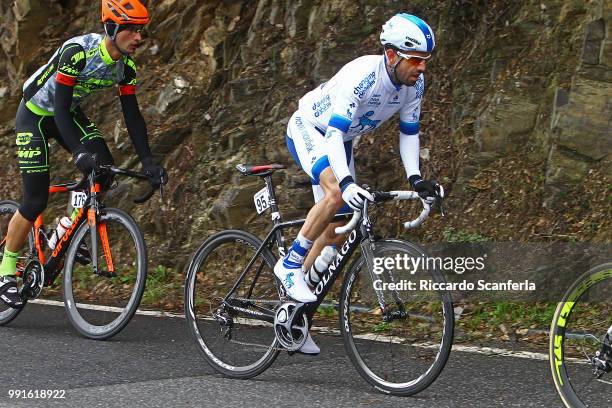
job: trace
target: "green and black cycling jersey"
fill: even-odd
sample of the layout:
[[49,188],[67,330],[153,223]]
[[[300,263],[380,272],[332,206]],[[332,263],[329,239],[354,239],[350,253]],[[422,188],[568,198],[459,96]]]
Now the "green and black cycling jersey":
[[98,34],[87,34],[67,41],[56,51],[46,65],[37,70],[25,83],[23,97],[16,116],[16,140],[17,154],[24,187],[23,198],[19,211],[26,219],[33,222],[46,206],[50,181],[50,170],[49,139],[56,139],[60,145],[74,154],[85,150],[96,155],[99,164],[113,164],[113,158],[97,126],[85,115],[80,106],[83,99],[94,92],[118,86],[123,114],[130,138],[144,166],[152,164],[153,160],[148,141],[146,124],[141,114],[136,97],[136,66],[130,57],[123,55],[117,60],[113,60],[106,47],[107,38]]
[[104,35],[93,33],[69,39],[55,52],[47,64],[38,69],[25,83],[23,89],[24,101],[29,110],[40,116],[54,116],[60,133],[72,152],[81,144],[82,132],[68,116],[73,116],[83,99],[97,91],[119,86],[119,92],[126,124],[136,150],[141,159],[151,156],[147,139],[146,127],[139,110],[135,96],[136,88],[136,65],[130,57],[124,55],[116,61],[112,59],[107,49]]
[[26,82],[23,89],[25,103],[33,112],[42,116],[52,116],[56,108],[54,99],[57,83],[74,87],[72,104],[71,108],[76,108],[85,97],[97,91],[109,88],[119,84],[121,94],[134,93],[136,82],[136,67],[132,59],[128,56],[123,56],[115,62],[109,54],[104,41],[104,36],[93,33],[69,39],[53,55],[47,64],[38,69]]

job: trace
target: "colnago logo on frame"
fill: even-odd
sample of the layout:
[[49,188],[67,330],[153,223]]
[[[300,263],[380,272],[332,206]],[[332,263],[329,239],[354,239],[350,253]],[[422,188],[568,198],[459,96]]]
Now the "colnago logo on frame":
[[340,249],[340,250],[333,262],[330,264],[326,274],[323,277],[318,284],[315,290],[315,294],[318,295],[322,293],[323,289],[327,284],[337,269],[339,264],[346,255],[347,254],[351,244],[355,242],[357,238],[357,231],[354,229],[350,234]]

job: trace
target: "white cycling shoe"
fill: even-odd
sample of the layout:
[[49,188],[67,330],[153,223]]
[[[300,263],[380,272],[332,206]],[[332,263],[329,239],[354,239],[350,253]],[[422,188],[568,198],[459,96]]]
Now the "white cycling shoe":
[[310,290],[305,280],[303,272],[300,268],[286,268],[283,264],[283,259],[281,258],[274,267],[274,275],[280,280],[288,295],[296,301],[304,303],[313,302],[317,300],[317,298]]
[[298,353],[309,355],[317,355],[320,353],[320,349],[314,341],[311,336],[309,332],[305,342],[300,349],[297,350]]

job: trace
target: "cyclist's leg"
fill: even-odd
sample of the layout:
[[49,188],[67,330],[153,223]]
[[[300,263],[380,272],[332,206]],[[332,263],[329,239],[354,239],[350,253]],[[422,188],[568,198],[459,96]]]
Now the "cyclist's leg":
[[47,122],[54,121],[52,117],[39,116],[30,111],[23,102],[19,105],[16,121],[16,131],[17,135],[16,142],[18,153],[18,161],[23,183],[23,198],[19,210],[15,214],[10,223],[7,235],[6,249],[16,253],[24,244],[30,229],[37,216],[45,209],[47,204],[50,179],[49,172],[47,133],[49,127]]
[[[80,108],[76,108],[73,117],[73,119],[77,127],[81,132],[81,142],[89,152],[96,155],[98,163],[102,165],[114,165],[114,160],[106,142],[97,127],[84,113]],[[112,179],[108,176],[100,176],[96,181],[102,185],[102,190],[108,189],[112,183]]]
[[[285,257],[279,261],[275,267],[275,274],[281,281],[290,296],[299,301],[308,302],[316,300],[306,283],[302,271],[303,262],[313,243],[325,229],[332,219],[337,210],[343,205],[341,194],[338,187],[337,193],[330,187],[323,198],[309,211],[306,221]],[[297,111],[289,121],[287,132],[287,144],[290,152],[300,167],[318,184],[322,173],[326,181],[326,187],[328,178],[333,177],[324,148],[324,136],[318,130],[304,122]]]
[[[97,162],[102,165],[114,165],[114,160],[106,142],[97,127],[84,113],[78,106],[73,113],[73,120],[75,124],[80,131],[80,141],[90,153],[96,154]],[[82,244],[77,252],[76,258],[77,262],[85,265],[91,263],[91,256],[86,244]],[[109,189],[112,184],[112,176],[105,175],[101,175],[96,178],[96,182],[100,183],[103,192]],[[69,200],[67,214],[74,214],[74,210]],[[67,149],[66,143],[59,139],[58,141]]]
[[47,207],[49,183],[48,146],[45,131],[49,117],[38,116],[29,110],[22,101],[18,109],[16,120],[16,143],[18,154],[18,161],[23,183],[23,198],[20,206],[9,223],[3,257],[0,266],[0,299],[9,306],[16,308],[22,307],[23,303],[18,293],[15,277],[17,260],[19,251],[25,242],[35,219]]
[[[311,241],[315,241],[320,236],[330,223],[334,216],[345,204],[337,181],[331,169],[325,150],[325,142],[324,135],[314,127],[305,123],[297,111],[289,121],[287,142],[289,150],[296,161],[309,176],[314,186],[319,186],[323,191],[323,196],[315,194],[315,204],[308,213],[305,223],[299,233]],[[347,157],[347,162],[352,163],[352,144],[348,141],[345,145]]]
[[[328,224],[322,234],[314,241],[313,245],[304,262],[304,270],[308,271],[324,247],[330,245],[336,247],[342,244],[345,238],[345,234],[337,235],[335,232],[335,228],[345,225],[347,221],[341,221]],[[323,199],[325,195],[325,191],[331,191],[331,194],[341,194],[338,183],[329,166],[321,175],[319,185],[313,184],[313,192],[315,203]],[[352,153],[352,145],[346,143],[345,148],[347,152],[347,158],[349,161],[349,169],[353,178],[356,179],[353,154]],[[343,205],[336,213],[337,215],[346,214],[351,214],[352,210],[345,202]]]

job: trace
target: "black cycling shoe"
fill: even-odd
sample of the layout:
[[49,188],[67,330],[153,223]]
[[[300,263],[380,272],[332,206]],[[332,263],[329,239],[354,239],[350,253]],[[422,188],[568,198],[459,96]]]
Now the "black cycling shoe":
[[20,295],[19,296],[16,280],[14,276],[0,276],[0,300],[5,304],[10,307],[15,309],[19,309],[23,307],[23,301]]
[[82,243],[79,247],[76,254],[75,259],[77,262],[83,265],[87,265],[91,263],[91,256],[88,248],[86,244]]

